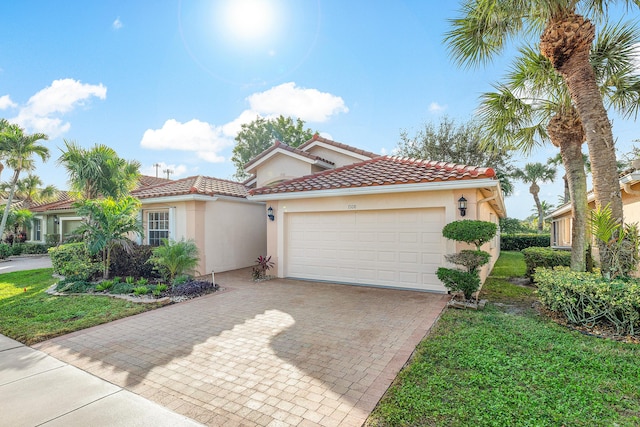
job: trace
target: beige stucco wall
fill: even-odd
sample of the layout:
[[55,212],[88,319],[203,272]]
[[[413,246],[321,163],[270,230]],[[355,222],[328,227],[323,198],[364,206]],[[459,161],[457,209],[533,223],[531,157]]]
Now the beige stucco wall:
[[199,249],[200,261],[197,271],[201,274],[208,274],[212,271],[221,272],[255,265],[255,258],[266,253],[266,214],[264,204],[242,200],[235,201],[231,198],[213,198],[209,201],[199,200],[193,200],[168,203],[144,204],[142,217],[144,229],[147,230],[147,211],[173,209],[173,232],[170,238],[178,241],[182,239],[195,241]]
[[207,253],[207,262],[203,265],[204,269],[203,273],[218,272],[253,266],[258,256],[266,254],[266,227],[267,217],[265,205],[260,203],[239,202],[219,199],[214,203],[208,203],[204,219],[205,224],[203,236]]
[[314,146],[306,151],[309,153],[334,163],[336,168],[356,163],[363,161],[362,157],[359,157],[349,154],[336,151],[336,149],[330,149],[320,146]]
[[[276,267],[272,274],[283,278],[284,271],[286,231],[285,227],[287,214],[298,212],[325,212],[355,210],[369,210],[415,208],[445,208],[445,223],[457,220],[468,219],[481,219],[498,223],[498,216],[489,203],[476,203],[485,197],[477,190],[446,190],[438,191],[403,193],[392,193],[372,195],[350,195],[304,199],[296,199],[267,202],[267,206],[272,206],[276,217],[275,221],[267,221],[267,254],[271,255]],[[482,248],[492,255],[490,265],[484,267],[480,276],[485,279],[500,253],[499,236]],[[441,263],[445,266],[444,254],[453,253],[468,246],[466,245],[456,245],[456,242],[447,240]],[[463,194],[468,201],[468,208],[466,217],[461,217],[457,207],[457,201]]]
[[256,184],[258,188],[272,183],[278,181],[295,178],[311,174],[312,172],[312,167],[311,163],[282,154],[276,154],[259,165],[256,171]]

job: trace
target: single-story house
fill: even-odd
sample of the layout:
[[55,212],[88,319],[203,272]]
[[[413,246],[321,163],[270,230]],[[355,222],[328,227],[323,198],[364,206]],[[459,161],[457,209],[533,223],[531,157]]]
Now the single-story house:
[[[247,200],[248,187],[241,183],[203,176],[194,176],[177,180],[170,180],[145,176],[140,179],[140,185],[130,193],[142,202],[140,217],[145,232],[138,243],[156,246],[165,238],[176,240],[194,240],[199,249],[200,260],[199,273],[207,274],[213,271],[226,271],[255,265],[255,259],[266,252],[266,228],[263,202]],[[61,239],[80,225],[82,218],[76,215],[72,198],[67,196],[61,200],[32,207],[36,220],[32,230],[31,241],[44,242],[49,233]]]
[[[469,246],[445,239],[442,235],[444,225],[455,220],[476,219],[497,223],[506,213],[499,181],[491,168],[486,168],[391,156],[382,156],[317,136],[295,149],[278,142],[245,165],[245,170],[254,175],[247,183],[252,186],[247,200],[265,203],[263,215],[267,222],[267,253],[275,263],[274,275],[284,277],[437,292],[447,291],[435,274],[438,267],[447,265],[443,255],[456,252]],[[482,248],[491,254],[491,261],[481,272],[483,280],[499,256],[499,235]],[[460,209],[462,201],[466,201],[466,209]]]
[[[640,223],[640,171],[634,168],[626,171],[621,174],[619,179],[623,206],[624,223]],[[570,249],[572,242],[573,211],[570,203],[566,203],[558,208],[546,217],[546,220],[550,222],[550,231],[551,247],[558,249]],[[592,192],[588,192],[588,205],[590,209],[595,209],[595,194]]]

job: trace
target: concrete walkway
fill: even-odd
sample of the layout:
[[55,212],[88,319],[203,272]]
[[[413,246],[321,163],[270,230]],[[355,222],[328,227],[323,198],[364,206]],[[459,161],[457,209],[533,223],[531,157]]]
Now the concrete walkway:
[[216,274],[216,280],[225,291],[137,315],[42,342],[34,347],[70,364],[204,424],[212,426],[361,426],[418,344],[435,322],[448,301],[447,295],[277,279],[259,283],[250,281],[250,269]]
[[47,268],[51,268],[52,264],[49,255],[32,255],[28,256],[14,256],[0,262],[0,274],[18,271],[20,271]]
[[0,425],[16,427],[31,426],[63,427],[107,426],[168,427],[177,426],[192,427],[202,425],[181,415],[175,413],[155,403],[88,373],[4,336],[0,335]]

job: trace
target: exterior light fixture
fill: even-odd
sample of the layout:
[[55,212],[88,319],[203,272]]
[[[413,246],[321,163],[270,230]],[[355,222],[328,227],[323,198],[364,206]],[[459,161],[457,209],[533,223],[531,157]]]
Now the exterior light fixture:
[[59,219],[57,215],[55,215],[53,216],[54,224],[57,225],[59,224]]
[[460,212],[460,214],[463,218],[466,214],[467,204],[467,200],[466,200],[463,195],[462,197],[458,199],[458,208]]
[[270,206],[267,210],[267,216],[271,222],[275,220],[274,211],[272,207]]

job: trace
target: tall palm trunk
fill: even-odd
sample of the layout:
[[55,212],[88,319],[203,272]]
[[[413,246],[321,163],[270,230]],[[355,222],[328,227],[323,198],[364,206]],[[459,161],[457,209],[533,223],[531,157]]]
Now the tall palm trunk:
[[0,240],[4,233],[9,213],[14,196],[16,187],[20,172],[20,169],[15,169],[13,177],[11,183],[9,195],[5,207],[0,225]]
[[536,182],[533,182],[530,187],[529,191],[533,196],[538,213],[538,232],[541,233],[543,229],[544,211],[541,203],[539,198],[539,194],[540,188]]
[[571,267],[572,271],[585,271],[586,267],[587,231],[588,209],[586,175],[581,148],[585,138],[584,129],[580,120],[574,110],[569,113],[557,114],[551,119],[547,129],[550,138],[553,144],[559,147],[564,167],[566,172],[565,176],[569,191],[572,209],[572,234]]
[[[549,59],[556,70],[563,76],[575,107],[579,114],[585,130],[591,164],[596,207],[610,206],[612,215],[618,222],[623,222],[623,212],[612,129],[597,84],[594,71],[589,59],[591,45],[595,37],[595,29],[592,23],[574,12],[567,15],[557,17],[548,24],[541,38],[540,46],[542,54]],[[602,260],[609,259],[604,254],[608,247],[602,242],[598,242]],[[602,265],[603,271],[607,271],[608,266]]]

